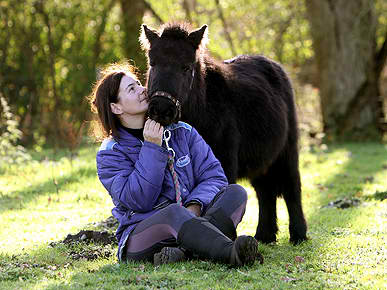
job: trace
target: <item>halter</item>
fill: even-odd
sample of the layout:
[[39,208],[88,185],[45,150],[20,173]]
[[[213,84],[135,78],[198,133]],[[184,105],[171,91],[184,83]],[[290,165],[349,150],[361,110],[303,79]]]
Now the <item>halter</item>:
[[[168,153],[168,162],[167,160],[168,167],[172,176],[175,191],[176,195],[176,200],[177,204],[182,205],[182,201],[180,184],[178,178],[178,176],[174,168],[174,159],[176,154],[173,148],[169,146],[169,141],[171,138],[171,132],[169,129],[165,129],[163,133],[163,139],[165,143]],[[162,91],[156,91],[151,98],[156,95],[159,97],[163,97],[168,99],[172,101],[175,105],[177,107],[179,120],[181,116],[181,106],[179,101],[170,94],[166,92]],[[190,91],[192,88],[193,82],[195,74],[195,70],[193,67],[192,72],[192,77],[190,85]]]
[[[151,99],[156,96],[158,97],[162,97],[168,99],[173,102],[177,109],[177,116],[175,116],[178,120],[181,119],[181,105],[178,99],[175,98],[170,94],[164,91],[156,91],[155,94],[154,92],[150,98]],[[193,83],[195,75],[195,69],[193,66],[191,76],[191,80],[189,90],[190,92],[192,89]]]
[[162,91],[156,91],[153,95],[152,93],[151,100],[154,96],[166,98],[173,102],[177,109],[177,116],[179,120],[181,117],[181,106],[180,102],[176,98],[172,97],[172,95],[166,92]]

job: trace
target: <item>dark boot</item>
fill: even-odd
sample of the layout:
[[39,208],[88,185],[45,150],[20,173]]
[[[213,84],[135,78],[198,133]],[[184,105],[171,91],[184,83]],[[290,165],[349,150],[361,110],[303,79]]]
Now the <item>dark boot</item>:
[[234,242],[223,234],[220,230],[203,218],[194,218],[184,223],[179,231],[177,241],[182,247],[191,251],[196,254],[201,258],[209,259],[220,262],[237,266],[244,265],[252,265],[258,256],[258,244],[254,237],[246,236],[240,236]]
[[187,258],[183,250],[179,248],[175,247],[165,247],[158,253],[154,254],[154,265],[158,265],[170,263],[173,263],[187,260]]
[[260,264],[263,264],[264,260],[263,256],[258,252],[257,245],[257,241],[254,237],[250,236],[243,235],[236,238],[233,249],[231,255],[231,260],[236,261],[235,265],[253,265],[255,260],[258,260]]
[[207,211],[203,217],[206,219],[217,228],[225,235],[233,241],[237,238],[237,234],[235,226],[233,222],[230,217],[227,216],[221,208],[216,208],[212,207]]

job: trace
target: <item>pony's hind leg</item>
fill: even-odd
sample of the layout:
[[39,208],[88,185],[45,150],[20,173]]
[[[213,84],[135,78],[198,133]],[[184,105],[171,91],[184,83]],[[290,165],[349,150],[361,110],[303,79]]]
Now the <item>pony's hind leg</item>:
[[298,163],[296,162],[291,162],[288,167],[287,171],[283,176],[285,183],[285,187],[283,192],[283,196],[287,206],[289,217],[289,225],[290,241],[294,244],[298,244],[303,241],[307,239],[306,235],[307,227],[303,212],[301,198],[301,184],[299,171],[298,166],[294,166]]

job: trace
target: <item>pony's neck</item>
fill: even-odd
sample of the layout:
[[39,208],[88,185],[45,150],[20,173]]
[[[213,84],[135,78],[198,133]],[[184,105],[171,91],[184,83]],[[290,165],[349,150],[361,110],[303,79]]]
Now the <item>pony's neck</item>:
[[199,127],[207,122],[206,118],[206,114],[202,114],[206,111],[207,104],[206,91],[205,72],[204,70],[205,68],[203,64],[198,64],[195,69],[195,76],[192,87],[188,95],[188,97],[185,103],[182,107],[182,116],[184,121],[186,121],[195,127]]

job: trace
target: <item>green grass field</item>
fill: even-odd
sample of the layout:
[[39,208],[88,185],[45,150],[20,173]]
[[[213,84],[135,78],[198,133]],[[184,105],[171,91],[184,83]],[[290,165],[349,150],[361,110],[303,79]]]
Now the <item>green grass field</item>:
[[[308,225],[308,241],[298,246],[292,246],[288,241],[288,218],[284,200],[278,200],[278,220],[279,226],[278,243],[259,246],[265,260],[263,266],[257,263],[251,268],[230,269],[226,266],[205,261],[194,261],[156,267],[146,263],[118,264],[115,256],[116,246],[105,246],[80,244],[69,246],[62,244],[52,247],[50,243],[62,240],[70,233],[74,234],[83,229],[92,229],[95,223],[106,219],[111,215],[112,201],[97,179],[95,165],[96,146],[84,147],[71,163],[63,151],[54,158],[50,150],[33,155],[34,161],[24,165],[14,166],[0,165],[0,289],[213,289],[387,289],[387,145],[370,143],[334,145],[311,152],[302,152],[300,162],[303,187],[303,203]],[[237,233],[254,235],[257,222],[257,203],[254,191],[243,179],[240,183],[249,191],[249,199],[246,213]],[[343,198],[358,199],[360,204],[344,209],[326,206],[331,202]],[[76,253],[85,251],[96,254],[99,258],[90,260],[74,258]]]

